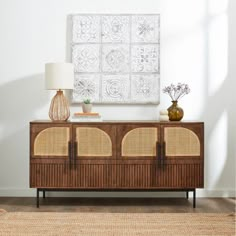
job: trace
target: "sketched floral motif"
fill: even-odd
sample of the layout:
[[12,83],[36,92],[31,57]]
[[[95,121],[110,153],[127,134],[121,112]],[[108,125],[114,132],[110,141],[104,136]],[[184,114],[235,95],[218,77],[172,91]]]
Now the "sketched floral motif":
[[99,17],[97,16],[83,16],[75,15],[72,20],[73,22],[73,26],[72,31],[73,42],[76,43],[85,42],[83,43],[90,42],[97,42],[98,44],[100,37],[100,26]]
[[75,72],[99,72],[99,46],[93,45],[75,45],[73,46],[72,55],[72,59],[75,66]]
[[112,49],[106,56],[106,60],[107,62],[110,66],[112,68],[115,70],[116,68],[120,67],[120,66],[123,62],[125,58],[125,56],[122,52],[118,50],[114,50]]
[[103,16],[102,19],[102,41],[107,43],[110,42],[129,42],[129,16],[123,16],[115,15],[113,16]]
[[102,101],[105,102],[112,102],[116,101],[123,102],[127,101],[129,93],[130,84],[128,75],[105,75],[102,80]]
[[159,15],[151,15],[147,16],[143,15],[135,15],[137,16],[132,16],[132,38],[134,42],[146,42],[146,43],[150,42],[154,42],[159,43],[159,30],[160,26],[159,21]]
[[103,59],[102,66],[103,64],[103,72],[128,72],[129,68],[129,47],[125,45],[108,45],[103,47],[103,51],[102,55]]
[[146,75],[133,75],[131,79],[131,100],[135,101],[139,101],[144,103],[148,101],[154,103],[158,100],[159,100],[159,76],[154,74],[148,74]]
[[100,79],[98,75],[80,75],[76,74],[74,82],[74,89],[72,94],[72,98],[74,102],[81,102],[85,99],[91,99],[91,101],[95,102],[99,101],[99,83]]
[[142,35],[142,37],[145,37],[149,34],[154,31],[154,27],[146,22],[147,21],[144,21],[140,23],[138,27],[138,32],[139,36]]
[[138,45],[132,47],[132,71],[135,72],[159,72],[159,49],[158,45]]

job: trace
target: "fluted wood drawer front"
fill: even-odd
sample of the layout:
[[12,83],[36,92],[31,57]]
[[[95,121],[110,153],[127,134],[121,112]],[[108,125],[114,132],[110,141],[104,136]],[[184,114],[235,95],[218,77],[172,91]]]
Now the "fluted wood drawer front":
[[68,164],[58,163],[31,163],[30,168],[30,187],[43,188],[66,188],[71,186],[71,175],[72,173],[70,168]]
[[152,188],[192,188],[203,187],[204,183],[203,176],[203,162],[199,157],[198,159],[188,160],[185,159],[179,160],[174,159],[170,160],[165,160],[165,164],[161,163],[156,160],[148,160],[124,161],[123,163],[117,164],[117,171],[116,175],[117,181],[117,187],[122,188],[131,188],[144,189],[149,187]]
[[189,164],[166,164],[164,168],[155,164],[82,164],[71,167],[76,169],[76,171],[71,171],[69,165],[59,164],[47,164],[37,163],[35,164],[31,164],[30,171],[30,187],[47,188],[89,188],[94,189],[125,188],[137,189],[156,188],[203,188],[203,166],[201,163]]
[[116,165],[114,164],[108,164],[90,163],[84,164],[79,163],[81,164],[76,164],[75,169],[75,171],[73,171],[71,182],[73,188],[92,188],[96,189],[111,188],[115,188],[116,186]]
[[153,166],[152,174],[153,178],[152,177],[153,183],[153,187],[164,188],[201,188],[204,186],[203,177],[203,163],[189,163],[185,164],[167,164],[163,167]]
[[120,188],[143,189],[148,188],[152,186],[152,172],[153,164],[120,164],[118,165],[117,166],[117,187]]

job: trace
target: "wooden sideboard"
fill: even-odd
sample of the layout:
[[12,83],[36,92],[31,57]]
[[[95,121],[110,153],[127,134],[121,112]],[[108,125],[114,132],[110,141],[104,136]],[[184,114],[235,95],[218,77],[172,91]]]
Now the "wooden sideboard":
[[81,122],[64,122],[34,121],[30,123],[30,188],[37,188],[37,205],[39,208],[39,192],[42,191],[45,198],[45,191],[59,191],[63,190],[74,191],[185,191],[188,198],[188,191],[193,191],[193,205],[195,208],[196,200],[196,188],[204,188],[204,124],[201,122],[159,122],[143,121]]

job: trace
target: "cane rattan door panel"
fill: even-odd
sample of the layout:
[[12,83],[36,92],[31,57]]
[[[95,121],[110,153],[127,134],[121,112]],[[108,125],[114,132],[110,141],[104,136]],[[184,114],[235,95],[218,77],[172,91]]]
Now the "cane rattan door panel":
[[121,143],[121,155],[125,157],[142,157],[149,156],[154,157],[157,155],[156,150],[156,144],[158,140],[158,129],[155,127],[143,127],[139,128],[135,128],[127,132],[124,136]]
[[77,156],[85,156],[89,157],[94,156],[100,156],[107,157],[112,156],[112,143],[110,138],[108,134],[102,130],[98,128],[94,127],[76,127],[76,139],[78,147],[77,148]]
[[178,156],[182,156],[180,157],[189,156],[200,156],[200,141],[197,135],[191,130],[184,127],[165,127],[164,130],[164,140],[166,144],[166,156],[173,156],[171,157]]
[[33,153],[34,156],[46,156],[50,157],[67,156],[68,154],[68,144],[70,140],[70,128],[68,127],[50,127],[52,128],[47,128],[38,133],[34,140],[34,144]]

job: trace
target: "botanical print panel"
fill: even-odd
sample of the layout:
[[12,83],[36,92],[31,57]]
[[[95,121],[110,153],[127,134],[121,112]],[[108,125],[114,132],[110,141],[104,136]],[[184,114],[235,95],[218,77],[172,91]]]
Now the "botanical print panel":
[[78,14],[72,16],[72,61],[75,67],[75,76],[74,89],[72,95],[72,102],[80,102],[87,98],[91,99],[93,103],[132,104],[159,104],[160,64],[160,14],[141,14],[137,15],[123,14]]

